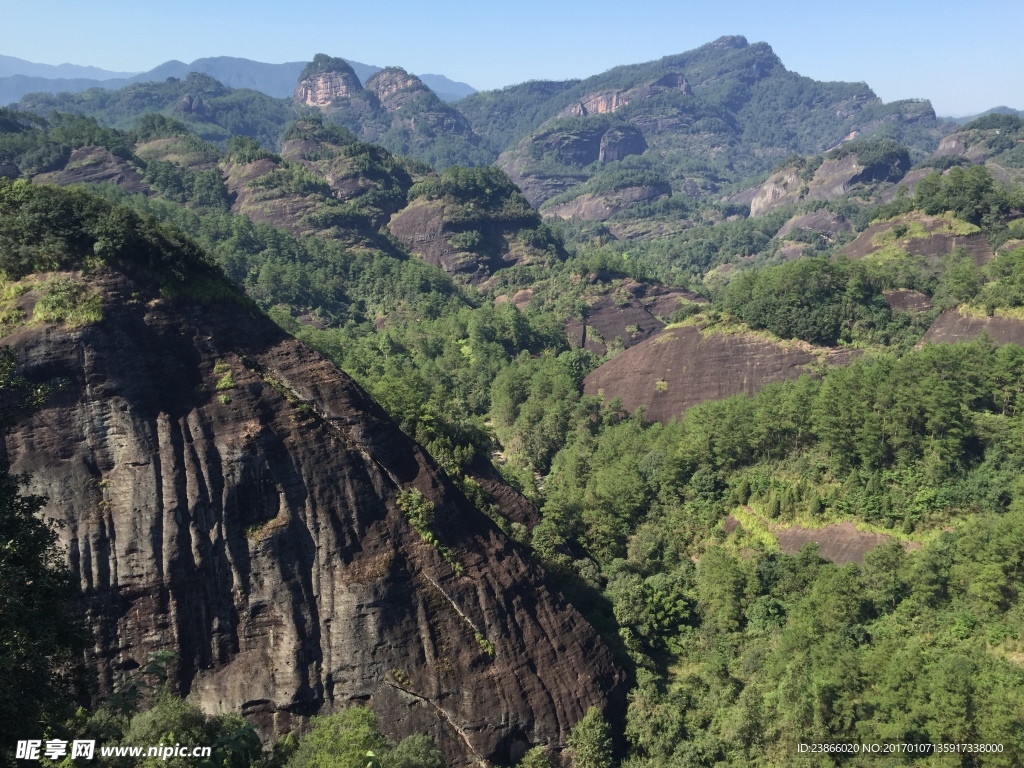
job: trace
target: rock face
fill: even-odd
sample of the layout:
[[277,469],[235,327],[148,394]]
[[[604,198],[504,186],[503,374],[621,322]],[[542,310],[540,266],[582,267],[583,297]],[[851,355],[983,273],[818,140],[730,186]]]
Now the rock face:
[[35,179],[36,183],[52,183],[60,185],[111,183],[122,187],[129,193],[150,195],[152,191],[135,168],[103,147],[81,147],[73,151],[63,170],[38,175]]
[[421,93],[429,92],[427,86],[418,78],[409,74],[403,69],[394,67],[381,70],[366,82],[366,89],[377,96],[383,108],[389,112],[396,111]]
[[574,169],[582,169],[595,163],[603,164],[645,152],[648,145],[641,130],[629,124],[623,124],[610,127],[600,123],[567,126],[556,124],[552,127],[525,138],[514,148],[502,154],[496,164],[508,173],[531,203],[536,206],[589,178],[590,173],[585,171],[565,173],[537,172],[533,166],[533,157],[538,156],[551,157],[561,164]]
[[620,126],[609,130],[600,139],[598,160],[601,164],[621,160],[630,155],[642,154],[647,148],[647,144],[641,131],[633,126]]
[[972,340],[984,333],[996,344],[1004,344],[1011,343],[1024,347],[1024,322],[1015,318],[996,315],[992,316],[980,316],[960,314],[956,309],[944,311],[935,321],[919,343],[953,343]]
[[797,170],[792,168],[783,169],[770,176],[754,194],[750,202],[752,216],[761,216],[779,207],[814,200],[831,200],[846,194],[852,186],[867,179],[862,178],[865,168],[858,164],[856,157],[852,154],[839,159],[825,160],[816,170],[810,179],[803,179]]
[[796,216],[790,219],[780,228],[775,237],[779,239],[783,239],[792,232],[803,229],[822,234],[831,241],[835,238],[838,233],[851,230],[852,228],[848,220],[841,214],[832,212],[825,209],[820,210]]
[[629,348],[644,341],[660,331],[675,312],[682,308],[682,302],[695,303],[706,303],[704,298],[689,292],[627,279],[609,291],[589,298],[584,318],[566,323],[566,333],[572,346],[586,348],[600,355],[606,354],[609,344],[621,340],[622,348]]
[[[866,554],[875,548],[891,541],[891,537],[878,533],[858,530],[852,522],[843,522],[830,524],[817,528],[809,528],[799,525],[788,525],[768,524],[768,528],[777,540],[780,550],[786,554],[796,556],[807,544],[816,544],[819,548],[819,554],[824,558],[838,565],[844,565],[853,562],[861,565]],[[743,524],[731,515],[726,518],[725,529],[730,533]],[[919,549],[921,545],[916,542],[902,542],[907,551]]]
[[653,201],[671,196],[671,187],[666,183],[627,187],[599,195],[585,194],[567,203],[547,208],[542,212],[545,217],[555,217],[565,219],[576,218],[592,221],[605,221],[617,213],[640,203]]
[[[29,323],[2,341],[17,348],[23,373],[32,381],[67,381],[41,412],[8,436],[13,471],[31,473],[33,490],[50,497],[44,514],[63,520],[62,541],[81,586],[87,622],[96,632],[88,663],[106,694],[119,676],[159,650],[177,654],[170,683],[209,711],[239,711],[270,733],[300,726],[305,717],[360,702],[374,709],[392,738],[423,730],[433,735],[451,765],[486,759],[509,764],[528,744],[547,743],[557,750],[590,705],[622,707],[622,675],[594,631],[523,555],[357,385],[327,360],[286,335],[260,314],[230,302],[206,307],[186,298],[169,303],[150,284],[105,269],[84,280],[104,295],[103,321],[77,329]],[[401,507],[426,502],[434,507],[433,533],[449,553],[425,541],[410,525]],[[32,290],[19,300],[31,312]]]
[[668,329],[624,351],[599,367],[584,379],[585,394],[604,396],[607,401],[619,396],[628,411],[644,405],[646,418],[665,422],[701,402],[757,392],[767,383],[796,378],[811,371],[809,366],[820,361],[835,365],[848,362],[855,352],[846,350],[826,350],[801,342],[775,343],[752,334],[704,333],[699,327],[683,326]]
[[337,64],[329,71],[315,72],[300,82],[296,88],[293,97],[296,102],[311,107],[328,107],[338,100],[352,97],[363,92],[362,86],[354,71],[350,66]]
[[907,289],[884,290],[885,300],[894,312],[913,314],[918,314],[929,311],[933,308],[927,295],[919,291]]
[[994,254],[986,237],[975,227],[966,234],[959,233],[954,222],[947,218],[915,213],[910,213],[890,220],[873,223],[853,241],[843,248],[842,252],[852,258],[863,258],[872,256],[888,246],[894,246],[906,253],[923,257],[933,264],[938,264],[942,257],[959,247],[965,248],[975,262],[980,266],[992,259]]

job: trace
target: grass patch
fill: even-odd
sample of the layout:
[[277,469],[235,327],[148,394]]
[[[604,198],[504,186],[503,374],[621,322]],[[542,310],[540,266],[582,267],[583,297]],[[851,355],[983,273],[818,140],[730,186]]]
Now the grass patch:
[[902,222],[895,224],[888,229],[873,236],[871,242],[873,246],[882,247],[894,244],[902,240],[919,239],[927,238],[929,235],[920,221],[913,220],[906,222]]
[[404,513],[412,528],[417,531],[422,539],[437,550],[459,576],[464,575],[464,567],[456,559],[453,551],[441,543],[432,529],[434,521],[435,507],[433,502],[422,494],[418,489],[413,488],[399,493],[396,500],[397,505]]
[[214,367],[214,372],[219,378],[215,386],[215,391],[222,392],[235,388],[237,385],[233,377],[233,372],[230,365],[223,361],[218,361]]
[[765,547],[767,551],[780,551],[777,539],[763,518],[753,512],[747,507],[740,506],[734,508],[730,513],[740,524],[745,534]]
[[982,231],[980,227],[957,218],[950,212],[946,212],[942,217],[947,220],[949,231],[958,236],[966,236],[979,233]]
[[62,322],[73,327],[99,322],[102,318],[103,312],[102,296],[99,292],[91,291],[87,285],[72,277],[61,277],[52,281],[45,286],[42,297],[37,301],[34,311],[34,319],[40,322],[55,323]]

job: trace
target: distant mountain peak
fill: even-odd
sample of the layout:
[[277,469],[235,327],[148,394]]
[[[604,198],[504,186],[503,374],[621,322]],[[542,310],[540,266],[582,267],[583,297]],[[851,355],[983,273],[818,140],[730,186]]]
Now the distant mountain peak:
[[726,35],[719,38],[708,44],[708,47],[720,49],[741,49],[749,46],[747,38],[742,35]]
[[404,104],[411,98],[415,98],[417,93],[429,91],[428,87],[416,76],[399,67],[388,67],[378,72],[366,81],[365,88],[376,95],[383,107],[389,111],[393,111]]
[[314,57],[310,63],[303,69],[299,77],[300,82],[305,80],[316,74],[325,73],[329,73],[341,75],[349,75],[353,78],[358,79],[354,70],[348,62],[341,58],[337,57],[332,57],[326,54],[318,53]]
[[307,106],[320,107],[328,106],[338,99],[349,97],[362,92],[363,87],[353,68],[343,59],[318,53],[314,58],[303,70],[299,78],[299,83],[294,92],[294,100]]

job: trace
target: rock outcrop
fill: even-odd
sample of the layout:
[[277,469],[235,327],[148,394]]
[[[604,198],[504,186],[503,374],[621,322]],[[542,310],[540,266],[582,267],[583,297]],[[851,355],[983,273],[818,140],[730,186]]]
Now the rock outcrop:
[[855,185],[861,181],[866,169],[858,163],[855,155],[850,154],[842,158],[826,160],[818,167],[810,178],[801,177],[799,168],[786,168],[778,171],[762,184],[754,194],[750,202],[752,216],[761,216],[777,208],[802,202],[835,199],[844,195]]
[[426,85],[417,77],[408,73],[403,69],[395,67],[389,67],[380,71],[367,80],[366,89],[377,97],[382,107],[389,112],[396,111],[420,94],[430,92]]
[[[434,737],[452,765],[487,759],[508,764],[530,744],[545,743],[557,750],[590,705],[622,707],[623,676],[595,632],[519,548],[508,540],[350,378],[321,356],[287,335],[256,311],[229,301],[213,305],[163,298],[151,283],[103,268],[90,276],[64,274],[103,295],[103,320],[78,328],[32,321],[33,289],[18,300],[30,320],[2,341],[18,350],[22,373],[32,381],[66,381],[40,412],[6,438],[14,472],[29,472],[33,490],[49,497],[44,513],[64,522],[60,538],[82,590],[84,612],[96,636],[87,660],[103,694],[154,651],[175,653],[170,683],[210,712],[239,711],[269,733],[300,727],[305,717],[361,702],[374,709],[391,738],[423,730]],[[413,528],[402,509],[433,509],[432,544]]]
[[600,137],[598,160],[602,164],[621,160],[627,156],[641,154],[647,150],[647,144],[642,132],[633,126],[626,125],[610,129]]
[[53,183],[62,186],[68,186],[76,184],[116,184],[132,194],[152,194],[152,190],[139,173],[131,164],[102,147],[81,147],[72,152],[66,164],[61,170],[35,176],[36,183]]
[[969,314],[962,314],[954,308],[941,313],[919,343],[953,343],[972,340],[984,334],[995,344],[1014,344],[1024,347],[1024,320],[997,314],[992,316]]
[[555,217],[563,219],[577,218],[592,221],[605,221],[621,211],[626,210],[639,203],[650,202],[671,196],[671,187],[666,183],[626,187],[602,194],[584,194],[566,203],[550,206],[543,211],[544,217]]
[[566,333],[572,346],[586,348],[600,355],[606,354],[609,344],[621,344],[623,349],[637,345],[660,331],[685,302],[690,304],[705,303],[706,299],[688,291],[626,279],[603,292],[587,298],[587,306],[582,320],[574,320],[566,324]]
[[909,213],[888,220],[873,223],[854,240],[841,250],[847,256],[858,259],[872,256],[887,248],[893,247],[904,253],[923,257],[933,264],[938,264],[942,258],[957,248],[964,248],[978,265],[983,265],[994,257],[991,245],[979,228],[946,217],[930,216],[919,213]]
[[363,93],[363,87],[351,66],[340,60],[333,60],[333,66],[329,69],[312,73],[298,83],[293,96],[294,101],[305,106],[322,108],[329,107],[339,100],[350,98]]
[[753,394],[770,382],[793,379],[810,372],[815,364],[839,365],[848,362],[856,352],[848,350],[817,348],[803,342],[774,342],[752,333],[707,332],[696,326],[682,326],[670,328],[624,351],[599,367],[584,379],[584,393],[610,400],[618,396],[626,409],[631,411],[643,406],[648,419],[666,422],[696,404],[740,394]]
[[830,212],[826,208],[808,213],[795,216],[787,221],[778,231],[774,237],[782,240],[792,233],[801,230],[806,230],[820,234],[827,238],[831,243],[839,233],[850,231],[852,227],[848,220],[841,214]]

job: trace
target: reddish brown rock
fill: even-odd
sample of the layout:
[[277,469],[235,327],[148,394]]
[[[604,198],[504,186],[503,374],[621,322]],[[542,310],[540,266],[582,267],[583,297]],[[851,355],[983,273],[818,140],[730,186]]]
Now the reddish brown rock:
[[907,289],[897,289],[884,292],[884,296],[891,309],[895,312],[902,312],[914,314],[930,311],[933,307],[927,295],[918,291]]
[[930,343],[953,343],[973,340],[985,333],[995,344],[1005,344],[1010,343],[1024,346],[1024,322],[1018,319],[996,315],[992,316],[982,316],[961,314],[953,308],[944,312],[938,316],[919,344]]
[[858,163],[855,155],[851,154],[839,159],[825,160],[810,179],[801,178],[798,168],[785,168],[775,173],[758,188],[750,201],[751,216],[761,216],[777,208],[806,201],[831,200],[846,194],[852,187],[860,181],[865,169]]
[[600,355],[606,354],[609,343],[621,343],[624,348],[629,348],[646,340],[662,329],[673,314],[682,308],[683,302],[704,303],[705,299],[691,292],[638,282],[628,279],[589,299],[584,318],[567,323],[566,332],[572,345],[589,349]]
[[395,112],[421,94],[430,92],[426,85],[418,78],[397,67],[390,67],[379,71],[366,82],[366,90],[376,95],[382,107],[389,112]]
[[134,167],[105,148],[92,146],[75,149],[63,169],[35,177],[36,183],[50,183],[65,186],[76,184],[93,184],[106,183],[115,184],[134,194],[142,193],[148,195],[153,191]]
[[605,221],[621,211],[625,210],[639,203],[663,199],[671,196],[671,187],[667,183],[628,187],[597,195],[585,194],[567,203],[547,208],[543,211],[543,216],[565,219],[576,218],[591,221]]
[[644,406],[647,419],[665,422],[700,402],[723,399],[733,395],[756,393],[767,383],[797,378],[810,371],[813,364],[823,362],[833,365],[845,364],[857,353],[852,350],[823,349],[801,342],[773,342],[751,333],[728,334],[716,332],[705,333],[695,325],[668,329],[624,351],[599,367],[584,379],[585,394],[602,396],[606,401],[618,397],[629,411]]
[[[921,256],[937,265],[943,257],[959,247],[965,248],[978,265],[983,265],[995,256],[986,237],[980,232],[960,236],[954,232],[951,220],[945,218],[917,213],[912,213],[872,224],[842,250],[844,254],[854,259],[864,258],[878,252],[888,245],[894,245],[908,254]],[[916,227],[920,228],[918,235],[913,234]]]
[[824,234],[831,242],[841,232],[850,231],[852,227],[848,221],[842,214],[834,213],[825,209],[821,209],[813,212],[795,216],[787,221],[776,234],[776,238],[783,239],[792,232],[803,229]]
[[478,251],[467,251],[452,243],[452,238],[460,231],[458,225],[446,220],[444,201],[419,198],[393,216],[387,225],[389,231],[411,252],[429,263],[440,267],[449,274],[476,285],[482,285],[499,269],[530,262],[534,257],[542,254],[515,241],[516,225],[506,226],[499,222],[481,225],[479,230],[497,246]]
[[[273,733],[299,726],[307,716],[363,702],[375,711],[393,739],[422,730],[434,736],[451,765],[486,759],[506,763],[528,743],[563,747],[568,731],[592,705],[622,707],[622,675],[596,634],[531,561],[467,500],[430,458],[343,372],[253,310],[227,301],[211,306],[163,299],[151,285],[103,270],[87,280],[105,296],[102,322],[79,328],[30,323],[2,341],[17,348],[23,374],[33,381],[66,380],[64,388],[6,439],[14,471],[30,473],[32,490],[49,496],[45,514],[62,520],[61,540],[83,593],[86,621],[96,632],[88,663],[106,695],[120,675],[159,650],[176,654],[169,682],[209,712],[238,711]],[[451,551],[447,558],[410,528],[398,499],[414,488],[434,505],[436,538]]]
[[350,98],[363,93],[363,88],[354,71],[347,64],[343,67],[336,64],[332,70],[316,72],[312,74],[298,84],[293,95],[295,101],[306,106],[323,108],[330,106],[339,100]]
[[[840,566],[851,562],[859,564],[863,563],[864,556],[874,548],[892,541],[892,537],[879,533],[860,531],[851,521],[826,525],[819,528],[809,528],[798,525],[769,525],[768,528],[775,537],[782,552],[789,555],[797,555],[807,544],[814,544],[818,546],[820,556]],[[722,525],[729,534],[742,525],[736,518],[730,515]],[[920,545],[915,542],[906,542],[903,545],[906,550],[920,549]]]

